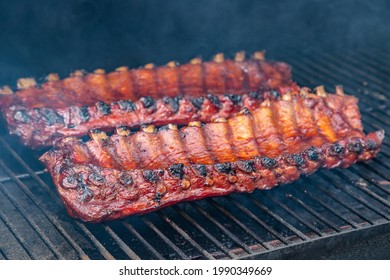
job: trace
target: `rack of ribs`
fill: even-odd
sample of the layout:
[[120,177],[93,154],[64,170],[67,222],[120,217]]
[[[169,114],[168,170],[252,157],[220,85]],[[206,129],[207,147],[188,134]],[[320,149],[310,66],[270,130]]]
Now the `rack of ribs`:
[[225,59],[223,54],[217,54],[212,61],[202,62],[201,58],[195,58],[189,63],[181,65],[171,61],[165,66],[155,67],[152,63],[138,69],[119,68],[115,71],[107,74],[101,68],[92,73],[87,74],[82,71],[76,71],[69,77],[62,80],[55,74],[47,75],[46,82],[38,87],[34,79],[26,78],[18,80],[18,91],[14,93],[8,86],[0,90],[0,108],[8,125],[10,133],[18,135],[23,143],[32,147],[51,146],[58,139],[71,136],[78,137],[85,135],[90,130],[98,128],[109,132],[119,126],[138,127],[143,124],[165,125],[169,123],[183,125],[191,121],[209,122],[211,116],[228,117],[245,107],[255,106],[258,102],[268,98],[277,98],[287,92],[297,92],[298,88],[291,79],[291,68],[285,63],[264,60],[264,52],[255,52],[250,60],[246,59],[244,52],[238,52],[233,59]]
[[44,154],[41,159],[48,169],[56,187],[70,215],[88,222],[97,222],[125,217],[129,215],[145,213],[184,201],[202,199],[207,197],[226,195],[233,192],[251,192],[256,189],[269,189],[277,185],[288,183],[298,179],[300,175],[308,175],[320,168],[345,168],[356,162],[370,159],[378,153],[385,133],[381,131],[364,134],[357,99],[352,96],[345,95],[341,87],[337,87],[336,94],[327,94],[323,87],[317,87],[315,94],[306,88],[301,88],[298,92],[290,91],[273,100],[266,98],[253,107],[246,107],[226,117],[218,116],[205,123],[198,121],[191,121],[185,126],[179,127],[173,123],[157,128],[153,125],[144,125],[136,133],[125,127],[118,127],[113,135],[108,135],[101,130],[90,130],[90,140],[85,141],[72,137],[63,139],[57,142],[54,148]]

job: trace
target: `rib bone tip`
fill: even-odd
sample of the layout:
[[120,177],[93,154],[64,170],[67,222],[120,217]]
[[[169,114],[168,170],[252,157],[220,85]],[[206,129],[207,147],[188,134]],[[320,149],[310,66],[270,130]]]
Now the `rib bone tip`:
[[316,86],[315,91],[317,95],[318,96],[322,97],[326,97],[327,95],[325,89],[323,85],[317,87]]
[[126,66],[123,66],[116,68],[115,71],[120,72],[124,72],[128,71],[129,68]]
[[146,126],[142,126],[141,130],[142,128],[142,132],[143,131],[147,133],[154,133],[155,131],[155,126],[153,125],[144,125]]
[[173,130],[178,130],[178,126],[174,124],[168,124],[168,129]]
[[344,96],[344,92],[343,87],[342,85],[337,85],[336,88],[336,94],[340,96]]
[[224,55],[223,53],[219,53],[215,55],[213,59],[214,62],[218,63],[222,63],[224,60]]
[[245,53],[244,51],[240,51],[239,53],[238,51],[235,55],[235,61],[238,62],[243,62],[245,59]]
[[257,51],[253,53],[253,59],[258,60],[265,60],[265,51]]
[[144,68],[147,69],[152,69],[156,66],[152,63],[149,63],[145,65]]
[[17,88],[20,89],[25,89],[33,87],[37,85],[36,80],[32,78],[19,78],[17,82]]
[[218,117],[213,121],[216,123],[226,123],[227,121],[228,120],[224,117]]
[[102,69],[98,68],[100,69],[95,69],[94,72],[96,74],[105,74],[105,70],[103,69]]
[[188,126],[191,127],[201,127],[201,122],[199,121],[193,121],[189,123]]
[[170,68],[174,68],[178,66],[178,62],[174,61],[171,61],[167,63],[167,66]]
[[12,94],[14,93],[10,87],[8,86],[2,86],[4,87],[0,88],[0,95],[7,95]]
[[194,64],[193,65],[197,64],[201,64],[202,62],[202,58],[200,57],[195,57],[197,58],[192,58],[194,59],[190,60],[190,64]]
[[121,127],[117,127],[116,130],[117,134],[121,136],[129,136],[130,134],[130,130],[125,126],[119,126]]
[[94,129],[89,131],[89,135],[95,142],[99,143],[103,140],[107,140],[108,138],[107,134],[99,129]]
[[50,73],[50,74],[46,76],[46,81],[50,82],[57,81],[60,79],[58,74],[56,73]]

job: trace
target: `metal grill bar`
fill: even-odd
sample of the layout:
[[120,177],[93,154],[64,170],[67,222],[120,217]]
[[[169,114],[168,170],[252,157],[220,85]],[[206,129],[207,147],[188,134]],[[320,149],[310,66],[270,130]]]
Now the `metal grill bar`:
[[[25,168],[30,176],[36,180],[39,184],[58,205],[62,207],[62,203],[59,199],[47,185],[38,177],[22,159],[8,144],[4,139],[0,137],[0,141],[5,148],[6,148],[8,152],[12,154],[17,161]],[[75,222],[84,233],[85,235],[89,237],[96,247],[100,252],[106,259],[114,259],[112,256],[104,247],[90,232],[81,222],[75,221]],[[35,197],[29,190],[26,194],[31,197],[29,198]],[[10,172],[8,174],[12,177],[16,178],[14,174],[7,168]],[[24,191],[29,189],[22,184],[22,188]],[[80,251],[80,258],[84,258],[84,254]],[[75,250],[79,252],[79,251],[76,246]],[[73,241],[70,242],[73,243]]]
[[[256,200],[249,196],[248,199],[259,208],[267,214],[279,222],[284,226],[293,232],[300,238],[303,240],[309,240],[309,238],[300,231],[278,215],[262,204],[260,203]],[[253,218],[253,216],[257,219],[258,219],[253,213],[248,210],[249,209],[243,208],[245,209],[240,209],[244,212],[247,210],[251,217]],[[238,203],[233,201],[233,198],[230,197],[226,198],[233,202],[237,207]],[[286,244],[291,243],[283,237],[281,236],[287,243],[283,242],[279,237],[275,235],[281,241]],[[273,228],[270,228],[272,231],[270,231],[273,235],[272,229]],[[239,206],[242,207],[242,205]]]
[[336,210],[332,207],[330,206],[326,203],[319,199],[309,191],[305,189],[303,190],[302,191],[301,186],[298,186],[298,187],[302,193],[303,192],[306,196],[307,194],[310,198],[318,203],[323,207],[335,215],[335,216],[344,221],[350,225],[355,228],[358,228],[357,224],[353,221],[343,216]]
[[[214,200],[211,200],[210,203],[227,217],[242,228],[245,232],[249,233],[253,238],[261,244],[262,244],[263,246],[264,242],[260,236],[251,230],[244,224],[241,222],[224,208],[216,203]],[[239,209],[245,213],[259,224],[269,232],[272,234],[279,240],[285,244],[289,244],[290,242],[283,237],[270,227],[255,216],[251,211],[239,204],[232,200],[230,201]]]
[[148,242],[144,239],[132,225],[127,222],[123,221],[122,222],[123,226],[124,226],[141,241],[146,248],[158,259],[160,260],[164,259],[162,255]]
[[[6,189],[3,184],[0,184],[0,190],[5,196],[20,213],[27,222],[35,231],[48,248],[54,255],[56,258],[61,259],[65,259],[63,255],[59,252],[56,250],[55,246],[46,235],[34,221],[28,217],[28,215],[24,209],[17,201],[17,199],[12,196]],[[0,165],[4,166],[3,165],[2,161],[0,161]]]
[[224,245],[220,242],[214,237],[197,222],[193,219],[191,217],[178,207],[177,206],[173,206],[173,209],[180,215],[189,222],[200,231],[210,240],[220,249],[227,255],[231,258],[233,259],[237,257],[237,255],[233,253]]
[[174,229],[183,237],[195,248],[205,256],[206,258],[211,259],[215,259],[214,256],[213,256],[203,248],[193,239],[182,229],[174,222],[167,216],[161,211],[158,212],[158,213],[161,218],[166,222]]
[[[345,202],[338,198],[338,196],[331,192],[326,189],[323,188],[321,184],[316,184],[316,188],[326,195],[331,198],[335,201],[339,203],[339,204],[347,209],[362,219],[369,223],[373,225],[374,224],[369,218],[364,215],[359,211],[354,209],[345,203]],[[314,179],[310,178],[307,179],[312,183],[310,184],[315,184]],[[317,179],[323,180],[321,177],[317,176],[319,178]]]
[[146,225],[150,228],[168,245],[183,259],[189,259],[189,257],[177,246],[173,243],[148,219],[145,217],[143,217],[142,220]]
[[114,238],[114,239],[118,244],[122,250],[126,253],[126,255],[130,257],[130,259],[136,260],[140,260],[140,258],[134,251],[130,249],[127,245],[110,227],[105,224],[103,224],[103,227],[107,233]]
[[287,193],[286,196],[294,201],[300,205],[319,220],[321,221],[333,229],[337,232],[339,232],[341,231],[334,223],[330,221],[320,214],[315,210],[300,199],[295,197],[295,196],[290,193]]
[[313,232],[319,236],[323,236],[324,234],[316,227],[310,224],[305,220],[303,219],[292,210],[289,208],[284,204],[278,201],[271,196],[270,196],[267,194],[265,194],[265,195],[269,201],[270,200],[281,208],[287,212],[298,221],[302,224],[304,225]]
[[195,203],[191,202],[190,205],[192,206],[205,217],[213,223],[238,245],[242,248],[248,253],[253,253],[253,252],[248,246],[232,233],[221,224],[212,217],[200,207]]
[[1,220],[8,229],[19,243],[24,250],[31,259],[35,259],[33,255],[28,249],[28,245],[27,243],[22,236],[21,236],[16,232],[15,231],[11,225],[11,223],[7,217],[2,211],[0,207],[0,218]]

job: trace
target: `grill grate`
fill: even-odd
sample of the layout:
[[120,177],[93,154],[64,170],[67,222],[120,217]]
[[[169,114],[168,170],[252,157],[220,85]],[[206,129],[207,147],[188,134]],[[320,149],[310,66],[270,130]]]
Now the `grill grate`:
[[[390,163],[390,139],[386,137],[381,152],[376,159],[355,165],[346,170],[322,170],[306,178],[302,178],[292,184],[281,186],[269,191],[256,191],[251,194],[234,194],[224,197],[211,198],[200,201],[184,203],[146,215],[130,217],[126,219],[98,224],[87,224],[69,217],[66,212],[47,173],[37,159],[39,154],[18,145],[14,137],[4,133],[0,138],[0,205],[0,259],[231,259],[254,258],[286,258],[319,246],[336,246],[342,242],[351,242],[359,237],[382,233],[390,229]],[[356,94],[359,98],[365,128],[369,131],[382,128],[390,132],[390,112],[388,100],[390,65],[383,57],[389,58],[389,54],[374,46],[372,52],[362,51],[343,56],[316,50],[295,50],[288,47],[278,58],[292,63],[295,79],[302,85],[314,86],[322,84],[331,89],[335,84],[342,84],[347,92]]]

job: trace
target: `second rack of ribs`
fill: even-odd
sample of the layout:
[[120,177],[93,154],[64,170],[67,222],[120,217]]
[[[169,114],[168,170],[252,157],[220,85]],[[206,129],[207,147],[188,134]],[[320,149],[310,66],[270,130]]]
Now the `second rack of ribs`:
[[325,94],[321,89],[318,95],[307,93],[303,96],[287,94],[280,99],[272,102],[266,100],[253,110],[245,109],[231,118],[218,118],[209,123],[191,122],[186,126],[179,129],[176,125],[170,125],[157,129],[152,125],[144,126],[141,131],[131,134],[127,128],[121,126],[113,136],[107,136],[103,131],[95,130],[90,132],[91,140],[86,142],[73,138],[64,139],[57,146],[42,157],[70,214],[86,221],[98,221],[147,212],[182,201],[227,194],[233,191],[242,191],[249,192],[255,189],[268,189],[278,184],[290,182],[297,179],[300,174],[309,174],[320,168],[347,167],[357,161],[366,160],[376,155],[384,135],[382,131],[364,135],[356,99],[351,96]]

